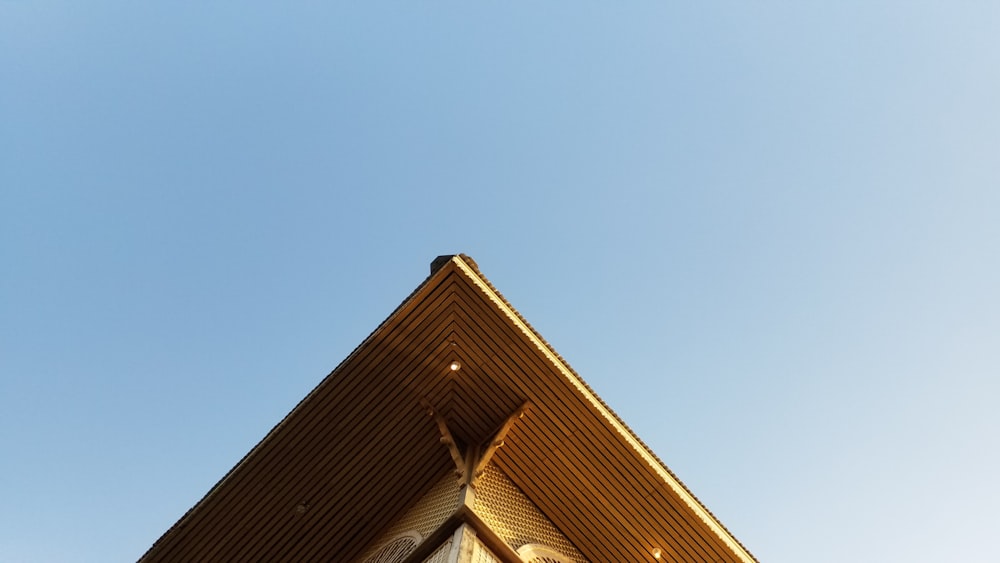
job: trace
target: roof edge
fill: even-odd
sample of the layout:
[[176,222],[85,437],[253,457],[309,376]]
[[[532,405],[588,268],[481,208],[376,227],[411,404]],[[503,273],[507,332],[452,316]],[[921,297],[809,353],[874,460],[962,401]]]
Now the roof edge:
[[583,380],[523,318],[480,272],[474,261],[469,265],[465,260],[472,260],[464,255],[454,255],[450,260],[499,308],[530,341],[625,440],[633,449],[668,485],[709,528],[744,562],[753,563],[758,561],[686,487],[665,465]]
[[[324,377],[276,424],[220,479],[143,553],[138,560],[139,563],[145,560],[164,544],[173,533],[183,528],[189,520],[195,517],[199,509],[213,497],[257,451],[261,450],[286,424],[296,412],[316,396],[328,381],[337,376],[338,372],[354,358],[362,348],[379,335],[404,307],[440,273],[440,266],[430,273],[388,316],[331,371]],[[442,265],[447,264],[450,260],[445,260]],[[458,256],[450,256],[452,260]]]

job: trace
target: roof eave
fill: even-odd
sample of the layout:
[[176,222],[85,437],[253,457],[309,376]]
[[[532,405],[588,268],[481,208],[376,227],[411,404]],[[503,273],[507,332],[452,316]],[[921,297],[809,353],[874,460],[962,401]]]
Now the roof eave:
[[474,262],[470,265],[466,260],[471,260],[465,255],[455,255],[450,260],[518,329],[524,338],[538,351],[593,409],[599,416],[602,423],[613,429],[630,448],[669,489],[679,499],[741,560],[748,563],[758,561],[688,489],[612,410],[525,320],[479,271]]

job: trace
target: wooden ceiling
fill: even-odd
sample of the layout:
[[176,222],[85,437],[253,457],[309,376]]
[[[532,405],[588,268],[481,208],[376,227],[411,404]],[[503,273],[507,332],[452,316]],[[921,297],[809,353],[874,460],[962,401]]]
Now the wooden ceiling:
[[[436,261],[436,271],[203,498],[152,546],[140,562],[236,561],[353,561],[399,511],[406,509],[454,465],[423,402],[429,403],[444,417],[456,440],[469,444],[482,442],[525,402],[532,404],[528,413],[511,428],[493,460],[593,563],[653,561],[652,549],[662,548],[665,561],[715,562],[756,561],[522,319],[479,272],[474,262],[464,255]],[[454,360],[462,365],[457,372],[449,368]]]

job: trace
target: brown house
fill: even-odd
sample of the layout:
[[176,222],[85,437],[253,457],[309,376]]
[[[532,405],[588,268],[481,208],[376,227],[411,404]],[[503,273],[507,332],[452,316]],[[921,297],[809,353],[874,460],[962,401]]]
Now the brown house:
[[468,256],[441,256],[432,263],[431,274],[404,302],[141,558],[141,562],[306,561],[374,563],[463,562],[544,563],[721,562],[756,561],[752,556],[499,294]]

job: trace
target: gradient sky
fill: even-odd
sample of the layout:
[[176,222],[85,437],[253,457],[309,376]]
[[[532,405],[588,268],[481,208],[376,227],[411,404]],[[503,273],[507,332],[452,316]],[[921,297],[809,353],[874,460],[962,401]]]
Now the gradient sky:
[[992,2],[654,2],[432,3],[0,1],[0,562],[102,562],[135,560],[420,283],[435,255],[467,252],[513,304],[754,554],[766,562],[998,561],[1000,483],[1000,4]]

